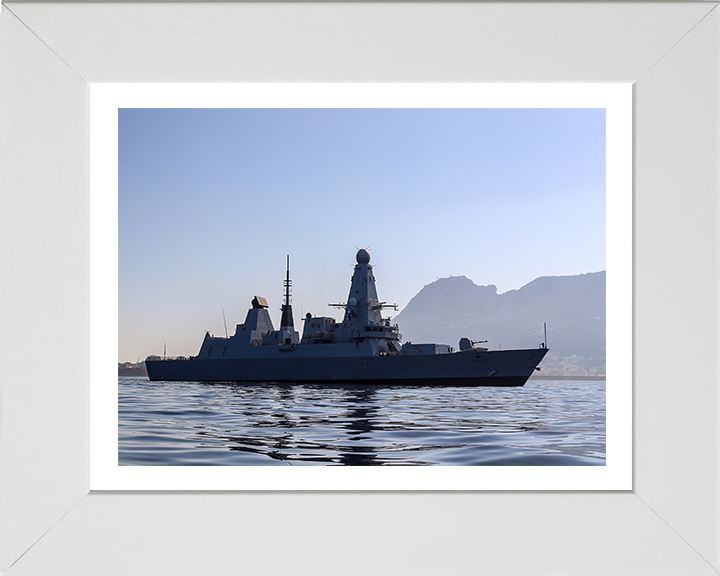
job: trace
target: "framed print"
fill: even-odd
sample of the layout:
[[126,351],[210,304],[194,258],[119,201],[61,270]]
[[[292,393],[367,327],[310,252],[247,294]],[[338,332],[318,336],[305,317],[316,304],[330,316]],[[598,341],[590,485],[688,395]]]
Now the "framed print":
[[[0,571],[9,575],[131,573],[410,574],[717,574],[720,569],[718,394],[714,361],[717,351],[718,84],[720,19],[715,2],[518,4],[228,3],[135,4],[10,2],[0,12],[0,174],[2,190],[0,217],[0,325],[2,329],[2,473],[0,489]],[[254,491],[174,492],[91,491],[89,421],[92,396],[90,309],[90,104],[95,84],[164,83],[631,83],[633,87],[633,478],[631,490],[545,492],[492,490],[367,492],[359,485],[352,491],[272,491],[256,485]],[[363,561],[347,544],[371,536],[373,560]]]
[[[631,489],[631,241],[631,86],[627,84],[294,84],[155,85],[107,84],[91,86],[91,490],[129,489],[482,490]],[[116,390],[113,356],[177,317],[192,313],[185,298],[172,304],[176,288],[151,288],[159,281],[175,275],[188,294],[214,291],[211,269],[242,272],[236,280],[261,285],[270,274],[275,228],[286,230],[276,241],[293,252],[296,271],[311,264],[324,281],[311,290],[313,275],[293,276],[295,312],[326,307],[332,291],[318,301],[314,294],[332,284],[333,267],[322,268],[331,245],[317,242],[319,230],[332,234],[336,245],[342,237],[375,239],[399,257],[377,280],[376,295],[395,291],[453,254],[461,265],[489,269],[495,252],[499,271],[520,267],[522,252],[534,252],[527,265],[561,261],[564,268],[581,242],[579,266],[588,266],[589,252],[598,251],[599,280],[607,292],[608,367],[606,455],[604,382],[592,380],[552,384],[545,394],[534,380],[524,388],[512,386],[495,408],[488,408],[503,388],[475,386],[469,389],[437,386],[363,387],[364,394],[319,382],[278,390],[278,386],[231,385],[224,401],[222,386],[167,384],[171,387],[122,378]],[[223,155],[245,184],[220,183],[231,188],[223,200],[204,183],[180,202],[175,194],[186,185],[170,183],[182,167],[154,150],[178,146],[184,129],[192,130],[193,166]],[[483,140],[508,156],[512,171],[529,170],[542,150],[549,165],[524,184],[533,188],[524,201],[534,207],[524,217],[505,167],[494,174],[486,161],[481,176],[477,168]],[[305,336],[279,351],[271,333],[250,352],[287,354],[272,360],[278,364],[312,359],[314,366],[333,361],[324,356],[347,343],[305,344]],[[456,236],[437,234],[423,222],[446,221],[459,231],[462,216],[495,204],[494,213],[467,219],[467,234],[485,236],[489,250],[458,246]],[[188,432],[200,431],[196,461],[182,441],[188,431],[169,439],[174,414],[184,413],[181,397],[191,398],[190,410],[199,416]],[[224,431],[213,430],[198,395],[207,394],[214,413],[249,392],[241,415],[217,415]],[[416,161],[424,155],[426,167],[436,158],[438,174],[447,192],[437,203],[422,189],[431,176]],[[474,210],[467,199],[450,200],[448,177],[467,184],[480,199]],[[403,350],[374,357],[374,363],[407,359],[408,341],[428,341],[408,334],[401,319]],[[157,396],[148,432],[140,429],[142,417],[132,407]],[[239,325],[232,339],[226,331],[220,363],[230,362],[243,331]],[[132,290],[141,300],[163,294],[140,318],[127,298]],[[231,218],[218,229],[218,214],[196,219],[198,209],[222,205]],[[382,156],[386,166],[382,180],[372,174],[381,140],[394,142]],[[560,213],[565,228],[595,232],[557,232],[557,241],[544,224]],[[413,407],[401,429],[384,421],[407,403]],[[464,408],[432,422],[445,397]],[[168,348],[191,357],[198,343],[189,340],[184,345],[170,339]],[[503,403],[520,430],[494,433],[504,418]],[[432,357],[438,361],[461,361],[474,352],[456,351]],[[388,232],[402,245],[415,237],[413,253],[390,248]],[[200,365],[206,352],[191,360],[168,360],[170,368]],[[171,143],[148,127],[157,121],[170,128]],[[492,220],[514,232],[493,241]],[[150,189],[132,176],[140,167],[155,182]],[[333,187],[333,164],[348,162],[364,169],[343,168]],[[570,192],[566,180],[579,163],[585,166]],[[261,188],[281,210],[276,216],[259,196]],[[512,256],[500,246],[512,239],[523,248]],[[303,150],[281,145],[281,141],[304,141]],[[402,267],[399,284],[391,284],[394,266]],[[353,354],[366,342],[354,340],[345,354]],[[557,342],[563,336],[552,323],[548,334]],[[547,405],[560,405],[556,426]],[[496,354],[531,354],[537,343],[527,352],[503,349]],[[572,405],[582,399],[583,412],[573,417]],[[241,157],[228,151],[244,139]],[[549,187],[544,172],[562,176]],[[160,434],[169,444],[142,441]],[[202,180],[221,169],[199,169]],[[148,137],[156,141],[151,150],[140,151]],[[354,140],[375,141],[374,146],[342,143]],[[479,191],[488,180],[498,192]],[[414,443],[411,436],[431,434],[435,436]],[[589,429],[578,429],[587,419],[598,422]],[[268,401],[279,422],[263,410]],[[288,172],[294,176],[281,185],[276,181]],[[186,247],[178,254],[171,245],[176,241]],[[469,413],[486,412],[472,424]],[[339,252],[334,269],[346,264]],[[106,205],[122,213],[102,214]],[[270,283],[257,292],[272,295]],[[367,363],[351,377],[364,376]],[[194,234],[193,247],[181,239]],[[422,205],[434,206],[421,218]],[[261,144],[270,132],[271,148]],[[253,165],[267,164],[253,176]],[[561,152],[548,153],[553,141]],[[339,402],[337,428],[332,422]],[[176,392],[179,404],[169,407]]]

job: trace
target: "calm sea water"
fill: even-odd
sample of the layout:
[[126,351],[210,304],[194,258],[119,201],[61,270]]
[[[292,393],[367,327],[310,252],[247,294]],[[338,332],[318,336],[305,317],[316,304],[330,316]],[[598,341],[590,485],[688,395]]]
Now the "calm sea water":
[[605,381],[529,381],[523,388],[371,388],[257,385],[240,385],[232,383],[151,382],[145,377],[119,377],[119,465],[224,465],[235,466],[258,465],[545,465],[605,465]]

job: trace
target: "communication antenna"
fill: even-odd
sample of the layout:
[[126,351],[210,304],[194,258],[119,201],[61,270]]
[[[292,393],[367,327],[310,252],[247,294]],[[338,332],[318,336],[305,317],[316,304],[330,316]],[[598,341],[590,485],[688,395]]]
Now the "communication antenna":
[[166,343],[164,343],[164,347],[163,356],[164,360],[166,357]]
[[547,350],[547,332],[546,323],[544,323],[544,346]]
[[284,281],[284,303],[281,308],[282,313],[281,320],[281,328],[293,328],[292,309],[290,303],[290,296],[292,281],[291,283],[289,272],[289,255],[287,255],[286,279]]
[[226,338],[228,338],[228,333],[227,328],[226,319],[224,311],[224,307],[222,310],[224,325],[225,330]]
[[291,282],[289,274],[289,255],[287,255],[286,274],[286,280],[284,281],[285,293],[285,304],[287,307],[290,303],[290,292]]

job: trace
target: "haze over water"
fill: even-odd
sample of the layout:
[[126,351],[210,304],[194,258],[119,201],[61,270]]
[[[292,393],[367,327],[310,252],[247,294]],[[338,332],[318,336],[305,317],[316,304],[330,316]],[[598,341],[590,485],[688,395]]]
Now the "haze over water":
[[151,382],[145,377],[119,377],[119,465],[183,466],[202,465],[458,465],[533,466],[604,465],[606,440],[605,382],[530,380],[523,388],[448,388],[414,387],[405,388],[244,385],[233,383]]

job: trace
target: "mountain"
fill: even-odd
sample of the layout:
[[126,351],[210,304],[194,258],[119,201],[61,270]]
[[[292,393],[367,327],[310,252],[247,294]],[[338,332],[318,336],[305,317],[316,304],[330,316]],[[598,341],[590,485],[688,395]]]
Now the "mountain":
[[606,272],[602,271],[574,276],[540,277],[519,289],[499,294],[495,285],[479,286],[464,276],[443,278],[425,286],[395,318],[401,329],[403,341],[422,342],[442,342],[457,347],[459,339],[464,336],[474,340],[487,340],[486,347],[502,349],[536,347],[543,341],[543,323],[547,323],[547,343],[552,355],[562,358],[578,357],[575,365],[605,367],[605,329],[606,311],[605,288]]

